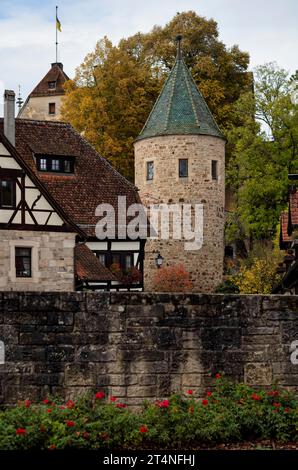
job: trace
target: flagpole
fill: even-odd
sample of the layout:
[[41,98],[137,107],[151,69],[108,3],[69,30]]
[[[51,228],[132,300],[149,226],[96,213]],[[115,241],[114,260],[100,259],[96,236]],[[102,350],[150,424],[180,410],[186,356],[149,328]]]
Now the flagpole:
[[57,20],[58,16],[57,14],[58,10],[58,6],[56,6],[56,16],[55,20],[56,34],[56,64],[58,61],[58,35]]

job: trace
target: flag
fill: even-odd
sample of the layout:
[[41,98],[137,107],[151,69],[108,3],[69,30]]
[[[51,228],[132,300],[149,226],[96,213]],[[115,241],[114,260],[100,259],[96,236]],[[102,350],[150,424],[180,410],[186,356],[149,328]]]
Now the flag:
[[61,25],[61,24],[58,18],[57,13],[56,16],[56,29],[60,31],[61,32],[62,32]]

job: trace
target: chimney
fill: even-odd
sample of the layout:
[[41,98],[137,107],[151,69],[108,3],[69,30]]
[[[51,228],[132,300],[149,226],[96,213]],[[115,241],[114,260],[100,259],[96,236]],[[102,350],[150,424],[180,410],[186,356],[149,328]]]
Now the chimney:
[[4,134],[13,146],[15,146],[15,95],[14,91],[10,90],[5,90],[4,95]]

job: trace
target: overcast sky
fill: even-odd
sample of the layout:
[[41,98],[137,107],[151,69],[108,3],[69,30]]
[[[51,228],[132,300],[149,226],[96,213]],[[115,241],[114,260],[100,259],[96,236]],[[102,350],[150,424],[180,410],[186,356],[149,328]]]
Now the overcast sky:
[[139,31],[148,32],[154,24],[164,25],[178,12],[194,10],[200,15],[215,19],[218,23],[221,40],[228,46],[238,44],[241,50],[249,51],[251,59],[251,69],[256,65],[271,61],[275,61],[281,66],[293,73],[298,67],[298,0],[179,0],[0,0],[0,92],[2,97],[3,87],[17,90],[20,83],[23,100],[48,71],[51,62],[55,62],[55,4],[59,6],[59,18],[62,25],[62,33],[59,33],[59,60],[63,62],[66,73],[72,78],[75,69],[83,60],[86,54],[94,49],[95,43],[106,34],[115,44],[120,39],[131,35]]

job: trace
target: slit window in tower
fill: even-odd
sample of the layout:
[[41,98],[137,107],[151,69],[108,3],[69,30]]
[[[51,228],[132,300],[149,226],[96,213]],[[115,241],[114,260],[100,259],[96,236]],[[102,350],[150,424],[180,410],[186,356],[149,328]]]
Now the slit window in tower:
[[188,159],[179,159],[179,176],[180,178],[184,178],[188,177]]
[[218,162],[216,160],[212,160],[211,165],[212,180],[218,180]]
[[147,166],[146,177],[147,181],[152,181],[154,176],[154,163],[153,161],[149,161],[147,162]]

